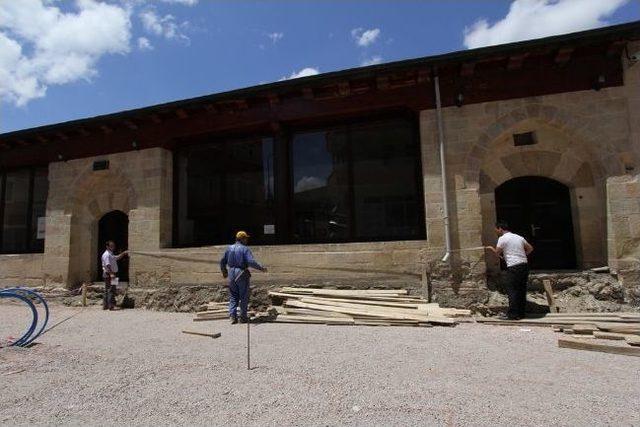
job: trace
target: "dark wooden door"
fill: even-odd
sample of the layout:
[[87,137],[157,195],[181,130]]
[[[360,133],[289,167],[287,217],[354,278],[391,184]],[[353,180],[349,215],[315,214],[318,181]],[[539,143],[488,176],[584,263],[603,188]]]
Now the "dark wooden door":
[[[128,249],[128,216],[124,213],[120,211],[111,211],[103,216],[99,221],[98,228],[98,243],[99,247],[97,260],[98,266],[96,280],[102,281],[102,269],[101,256],[105,249],[107,240],[113,240],[116,245],[116,255]],[[128,282],[129,278],[129,258],[125,256],[118,261],[118,279],[123,282]]]
[[526,238],[534,247],[534,251],[530,257],[530,264],[532,269],[544,270],[563,269],[576,269],[576,262],[570,196],[568,187],[552,179],[540,177],[520,177],[508,181],[495,189],[495,199],[497,219],[508,223],[512,231]]

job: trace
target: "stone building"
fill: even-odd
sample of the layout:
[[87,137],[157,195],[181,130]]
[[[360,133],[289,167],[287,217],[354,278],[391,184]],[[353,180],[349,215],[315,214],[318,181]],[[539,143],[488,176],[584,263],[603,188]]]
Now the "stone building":
[[486,278],[499,269],[498,262],[478,247],[495,242],[492,225],[497,218],[507,220],[537,246],[531,263],[535,269],[570,271],[607,266],[624,278],[625,286],[637,288],[640,257],[640,63],[640,22],[591,31],[323,74],[0,135],[0,285],[71,286],[100,277],[97,256],[106,239],[113,239],[132,253],[124,278],[140,289],[175,285],[222,284],[216,261],[236,229],[247,229],[254,237],[254,254],[270,267],[270,274],[253,276],[258,285],[297,283],[404,286],[441,294],[461,295],[471,302],[486,290]]

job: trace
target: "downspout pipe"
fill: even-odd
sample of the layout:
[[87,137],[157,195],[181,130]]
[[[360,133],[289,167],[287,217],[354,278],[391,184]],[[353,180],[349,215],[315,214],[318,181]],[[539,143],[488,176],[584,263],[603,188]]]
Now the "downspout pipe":
[[436,107],[436,115],[438,132],[439,150],[441,169],[442,191],[443,195],[444,213],[443,219],[445,236],[445,249],[446,251],[442,259],[442,263],[449,260],[451,253],[451,241],[450,226],[449,205],[447,179],[445,151],[445,141],[443,128],[442,111],[440,91],[439,81],[439,77],[436,72],[434,80]]

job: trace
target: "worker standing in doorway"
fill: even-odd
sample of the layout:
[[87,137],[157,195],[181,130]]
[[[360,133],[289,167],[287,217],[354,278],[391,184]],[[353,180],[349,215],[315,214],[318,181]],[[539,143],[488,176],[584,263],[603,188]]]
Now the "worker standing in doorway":
[[509,225],[505,222],[497,222],[495,225],[495,231],[499,238],[495,248],[488,245],[487,249],[491,250],[499,257],[504,258],[507,267],[506,276],[506,289],[509,302],[509,307],[505,319],[513,320],[517,320],[525,317],[526,311],[526,296],[529,272],[528,258],[527,257],[533,250],[532,245],[528,243],[524,237],[509,231]]
[[105,284],[105,291],[103,301],[103,310],[115,310],[116,304],[116,281],[118,270],[118,266],[117,261],[128,255],[128,251],[125,251],[115,256],[116,244],[110,240],[106,242],[106,248],[101,257],[101,260],[103,272],[103,277]]
[[224,278],[228,278],[228,282],[230,298],[229,305],[229,313],[231,324],[235,324],[238,322],[237,311],[239,304],[241,313],[240,320],[242,324],[248,322],[248,306],[250,290],[250,276],[249,267],[256,269],[263,272],[268,270],[255,260],[251,251],[247,245],[250,236],[244,231],[238,231],[236,234],[236,242],[227,248],[220,262],[220,267]]

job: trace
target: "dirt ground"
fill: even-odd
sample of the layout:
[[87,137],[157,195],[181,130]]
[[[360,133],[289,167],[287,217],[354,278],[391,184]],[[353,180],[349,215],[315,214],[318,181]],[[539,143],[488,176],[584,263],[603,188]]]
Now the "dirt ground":
[[[557,348],[556,335],[549,329],[462,324],[454,328],[441,327],[423,328],[328,326],[273,324],[251,325],[253,370],[246,369],[246,327],[221,321],[194,323],[190,314],[134,310],[115,312],[54,306],[51,325],[68,318],[27,349],[0,348],[0,424],[112,424],[322,425],[640,425],[640,358]],[[0,337],[17,334],[29,317],[25,308],[0,304]],[[222,332],[221,338],[212,339],[181,334],[182,329]]]

